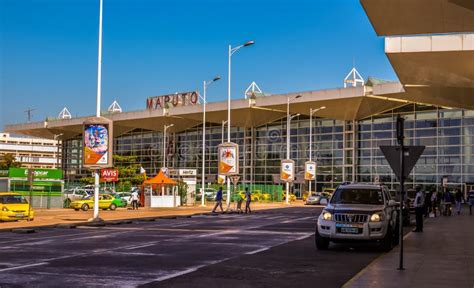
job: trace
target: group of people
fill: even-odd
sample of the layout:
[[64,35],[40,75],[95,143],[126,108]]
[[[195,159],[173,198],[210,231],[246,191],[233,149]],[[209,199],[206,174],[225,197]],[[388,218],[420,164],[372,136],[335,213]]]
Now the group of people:
[[[216,203],[212,211],[212,213],[216,213],[216,209],[220,207],[221,212],[224,212],[222,205],[223,195],[223,189],[221,186],[217,192],[215,200],[216,200]],[[250,213],[251,213],[250,205],[251,201],[251,194],[248,188],[246,186],[245,191],[245,204],[246,202],[245,209],[245,214]],[[240,196],[237,202],[237,212],[241,213],[242,212],[241,205],[243,201],[243,200]]]
[[416,228],[412,231],[417,232],[423,232],[423,216],[428,217],[437,217],[437,211],[440,215],[451,216],[452,212],[452,205],[455,205],[455,211],[457,215],[461,215],[461,209],[463,200],[469,205],[470,215],[472,215],[472,206],[474,206],[474,190],[469,191],[466,200],[460,188],[456,188],[454,195],[450,191],[437,192],[435,188],[426,193],[423,191],[421,186],[416,186],[416,194],[413,205],[415,209],[416,221]]

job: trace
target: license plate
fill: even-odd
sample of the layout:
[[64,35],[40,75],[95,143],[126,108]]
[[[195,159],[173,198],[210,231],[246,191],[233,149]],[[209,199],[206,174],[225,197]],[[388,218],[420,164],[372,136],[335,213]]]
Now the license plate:
[[15,217],[24,217],[24,214],[22,213],[19,213],[15,214]]
[[359,231],[358,228],[348,227],[341,227],[340,230],[341,228],[341,233],[356,234],[358,234]]

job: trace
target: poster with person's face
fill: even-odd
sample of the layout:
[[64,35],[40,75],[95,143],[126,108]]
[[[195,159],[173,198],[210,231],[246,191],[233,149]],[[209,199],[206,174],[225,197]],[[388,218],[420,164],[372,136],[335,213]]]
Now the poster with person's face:
[[84,146],[83,155],[83,166],[88,167],[106,167],[111,166],[110,159],[110,137],[109,124],[105,124],[85,123],[83,133],[83,148]]

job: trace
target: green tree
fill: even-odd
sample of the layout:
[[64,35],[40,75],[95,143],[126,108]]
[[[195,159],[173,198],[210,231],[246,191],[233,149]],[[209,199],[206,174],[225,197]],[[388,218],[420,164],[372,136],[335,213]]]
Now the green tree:
[[[129,156],[113,155],[113,168],[118,170],[119,174],[119,181],[115,184],[116,188],[125,190],[129,190],[133,185],[138,185],[142,184],[144,180],[144,176],[140,174],[140,169],[141,165],[137,161],[137,156]],[[94,177],[83,177],[80,181],[85,184],[94,184]]]
[[11,153],[7,153],[3,155],[0,155],[0,169],[5,169],[17,167],[21,167],[21,163],[16,161],[16,157],[12,154]]

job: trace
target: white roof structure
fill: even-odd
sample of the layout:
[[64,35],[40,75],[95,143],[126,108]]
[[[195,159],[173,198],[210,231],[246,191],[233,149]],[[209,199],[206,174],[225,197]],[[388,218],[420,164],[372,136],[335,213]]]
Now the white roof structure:
[[365,81],[364,80],[355,67],[352,68],[352,69],[347,75],[344,80],[344,88],[347,88],[347,86],[356,87],[360,86],[364,86]]
[[69,111],[65,106],[61,111],[58,116],[59,119],[71,119],[72,117],[71,113]]
[[249,86],[245,91],[245,99],[246,99],[257,96],[263,96],[263,94],[264,94],[255,81],[252,81],[252,82]]
[[120,113],[122,112],[122,108],[121,107],[115,99],[112,104],[108,107],[108,112],[115,113]]

